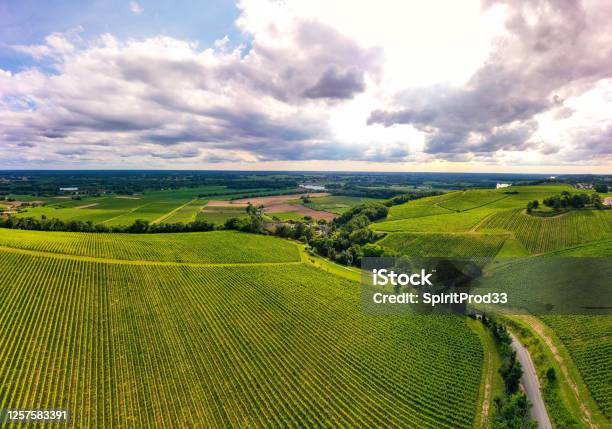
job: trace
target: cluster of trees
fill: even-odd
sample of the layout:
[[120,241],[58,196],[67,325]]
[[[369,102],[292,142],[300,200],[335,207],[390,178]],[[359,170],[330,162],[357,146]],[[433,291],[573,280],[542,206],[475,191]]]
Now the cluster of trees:
[[530,421],[528,413],[530,404],[525,394],[519,391],[519,384],[523,371],[520,363],[516,357],[516,353],[511,347],[512,340],[505,326],[491,318],[488,318],[483,314],[482,321],[489,329],[492,333],[502,357],[502,364],[499,371],[504,381],[505,387],[505,391],[503,396],[494,398],[495,410],[495,416],[492,427],[496,429],[521,428],[537,428],[537,422]]
[[367,228],[371,222],[387,217],[388,208],[381,203],[367,203],[353,208],[334,220],[327,231],[316,235],[308,243],[316,253],[344,265],[359,265],[363,256],[383,256],[384,252],[383,248],[373,243],[383,236]]
[[583,208],[588,206],[592,206],[596,208],[604,208],[601,198],[596,192],[590,195],[583,193],[577,193],[573,194],[567,191],[563,191],[561,194],[552,196],[544,199],[543,201],[544,205],[554,208],[556,211],[565,208]]
[[537,209],[539,206],[539,201],[537,200],[532,200],[534,201],[529,201],[527,204],[527,212],[530,213],[535,209]]
[[145,220],[136,220],[133,224],[125,226],[108,226],[104,224],[95,224],[91,221],[84,222],[76,220],[64,221],[56,218],[48,219],[44,216],[40,219],[29,217],[21,218],[9,217],[5,219],[0,218],[0,227],[5,228],[46,231],[87,232],[92,232],[103,233],[107,232],[114,233],[164,233],[187,232],[210,231],[215,229],[215,225],[209,222],[202,220],[198,220],[188,223],[156,224],[151,224]]
[[382,234],[373,231],[367,227],[372,222],[387,217],[388,207],[379,203],[367,203],[355,207],[346,212],[329,224],[325,221],[313,222],[297,222],[278,226],[274,233],[279,236],[296,239],[308,244],[315,253],[344,265],[359,265],[363,257],[372,256],[383,256],[385,250],[374,242],[381,238]]
[[247,206],[248,218],[233,218],[226,221],[224,225],[224,229],[232,229],[245,232],[270,234],[285,238],[298,240],[310,246],[315,253],[344,265],[358,265],[364,256],[382,256],[384,252],[383,248],[373,243],[383,236],[371,230],[367,226],[373,221],[386,217],[389,208],[379,203],[366,203],[351,209],[330,223],[323,220],[316,222],[311,219],[277,224],[272,230],[267,230],[260,207]]
[[[578,209],[588,207],[597,209],[601,209],[605,208],[602,201],[601,197],[596,193],[589,195],[585,193],[575,193],[573,194],[567,191],[563,191],[561,194],[552,196],[544,199],[543,204],[554,209],[555,211],[559,211],[563,209]],[[528,213],[530,213],[539,207],[539,200],[528,201],[526,208]]]
[[443,193],[439,191],[421,191],[419,192],[415,192],[403,194],[392,198],[383,203],[388,207],[390,207],[395,205],[399,205],[420,198],[440,195]]

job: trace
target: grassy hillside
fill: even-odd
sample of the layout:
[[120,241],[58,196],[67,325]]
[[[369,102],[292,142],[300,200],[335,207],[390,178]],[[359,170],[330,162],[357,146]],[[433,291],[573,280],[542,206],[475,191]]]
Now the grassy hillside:
[[0,248],[5,247],[88,257],[125,260],[207,263],[298,262],[300,259],[297,245],[289,241],[274,237],[228,231],[218,231],[199,233],[154,234],[149,235],[125,234],[110,234],[30,231],[0,229]]
[[552,217],[539,217],[528,215],[521,209],[498,212],[483,222],[477,230],[482,231],[509,231],[532,253],[543,253],[575,246],[579,244],[600,240],[612,237],[612,211],[608,210],[602,211],[584,210],[571,212]]
[[[476,190],[458,191],[438,196],[413,201],[390,208],[388,219],[370,226],[375,230],[388,233],[378,244],[405,255],[464,257],[482,256],[515,257],[523,258],[538,254],[563,257],[612,257],[612,210],[578,210],[551,217],[529,216],[525,211],[527,201],[542,200],[565,190],[575,193],[579,191],[568,186],[549,186],[519,186],[498,190]],[[585,316],[564,315],[541,317],[558,335],[578,370],[582,381],[605,416],[610,418],[612,413],[612,365],[610,358],[612,350],[612,316]],[[530,258],[516,260],[516,264],[523,264],[522,269],[512,271],[493,286],[511,291],[518,300],[524,287],[530,290],[529,297],[539,296],[540,303],[552,303],[559,298],[558,287],[567,287],[567,294],[574,286],[567,286],[563,270],[554,268],[544,269],[531,263],[537,261]],[[563,268],[580,272],[581,262],[573,264],[566,260]],[[549,273],[542,283],[536,280],[542,273]],[[534,284],[547,284],[548,288],[532,289]],[[573,302],[579,302],[582,297],[579,292]]]
[[[447,256],[460,256],[460,248],[471,249],[474,241],[490,241],[490,237],[477,237],[477,233],[504,235],[509,242],[507,246],[499,247],[506,256],[519,256],[525,252],[533,254],[559,250],[595,241],[600,241],[612,237],[612,210],[596,211],[591,210],[573,211],[562,215],[545,218],[532,216],[525,213],[526,202],[536,199],[540,201],[549,196],[558,194],[565,190],[576,192],[578,191],[566,185],[551,185],[549,186],[519,186],[495,190],[485,190],[479,189],[453,192],[443,195],[416,200],[390,208],[387,220],[371,225],[372,230],[392,233],[382,244],[386,243],[396,250],[402,251],[404,240],[391,238],[394,233],[471,233],[451,236],[446,234],[446,241],[435,251],[439,252],[452,251]],[[458,244],[463,239],[465,243]]]
[[276,264],[213,266],[161,265],[126,259],[190,260],[199,262],[294,261],[293,243],[268,237],[220,232],[198,234],[125,236],[27,232],[1,230],[2,244],[46,251],[119,258],[124,262],[88,260],[78,256],[35,254],[8,248],[0,250],[0,394],[0,408],[69,408],[71,427],[205,426],[210,427],[365,426],[431,428],[471,428],[476,408],[483,357],[482,345],[463,319],[454,317],[368,317],[361,312],[359,285],[303,264]]
[[412,256],[444,256],[467,257],[492,257],[496,255],[503,245],[508,235],[461,233],[454,234],[440,233],[395,233],[389,235],[382,240],[379,244],[397,251],[402,254]]

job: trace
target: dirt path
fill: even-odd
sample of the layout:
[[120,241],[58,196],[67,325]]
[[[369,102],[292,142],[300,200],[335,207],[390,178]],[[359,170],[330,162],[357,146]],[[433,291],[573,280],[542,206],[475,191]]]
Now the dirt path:
[[491,401],[491,394],[493,378],[493,351],[488,350],[485,358],[487,362],[488,371],[485,377],[485,381],[483,399],[481,410],[482,420],[482,427],[484,428],[488,427],[490,407]]
[[543,339],[559,366],[563,374],[565,381],[574,394],[579,404],[582,415],[580,416],[583,422],[590,428],[597,429],[599,426],[594,423],[592,417],[590,410],[587,407],[584,400],[582,400],[580,392],[576,383],[572,378],[565,362],[558,350],[552,339],[546,334],[544,326],[537,318],[529,316],[523,316],[522,319]]
[[87,204],[75,207],[77,209],[81,209],[90,208],[98,205],[98,203],[94,203],[90,204]]

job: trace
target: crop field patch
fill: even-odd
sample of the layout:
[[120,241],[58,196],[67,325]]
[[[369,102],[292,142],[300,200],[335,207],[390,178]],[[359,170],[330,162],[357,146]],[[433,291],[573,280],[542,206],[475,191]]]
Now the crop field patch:
[[298,248],[294,243],[275,237],[242,233],[231,231],[222,231],[163,234],[139,234],[47,232],[0,229],[0,246],[43,252],[109,259],[144,261],[159,261],[201,263],[243,263],[266,262],[296,262],[300,260]]
[[310,208],[300,204],[276,204],[271,206],[264,209],[264,213],[271,215],[275,213],[293,212],[302,216],[309,216],[312,218],[317,220],[322,219],[329,221],[333,220],[336,216],[332,213],[326,211],[316,210]]
[[371,228],[376,231],[391,232],[467,232],[481,221],[495,212],[495,209],[491,209],[485,207],[459,213],[448,212],[445,214],[386,221],[372,224]]
[[612,361],[610,357],[612,353],[612,316],[543,316],[542,319],[554,330],[566,347],[580,372],[591,394],[606,417],[612,420]]
[[206,205],[197,213],[196,218],[199,220],[203,220],[220,225],[224,224],[228,220],[232,218],[247,218],[246,208],[241,205],[237,207],[233,206],[212,206]]
[[527,250],[531,253],[541,253],[555,251],[593,241],[599,241],[612,237],[612,211],[608,210],[597,211],[589,210],[573,211],[559,216],[546,218],[532,216],[524,213],[522,209],[501,211],[486,219],[479,227],[478,231],[511,231]]
[[508,236],[504,235],[463,233],[392,233],[379,242],[379,244],[399,252],[404,255],[411,256],[431,256],[454,257],[494,257],[499,252]]
[[198,213],[199,213],[206,202],[205,200],[195,200],[180,208],[173,213],[162,221],[164,223],[187,223],[195,221],[197,218]]
[[369,318],[360,312],[358,285],[304,265],[208,267],[124,265],[34,256],[2,251],[0,255],[0,300],[3,309],[0,320],[0,408],[37,408],[48,404],[71,410],[70,427],[228,426],[241,427],[366,426],[430,428],[472,428],[483,357],[480,341],[462,319],[451,316],[429,317],[426,324],[420,317]]
[[[345,212],[355,206],[369,202],[376,202],[382,200],[371,198],[346,196],[332,195],[327,196],[311,198],[311,202],[303,204],[306,206],[314,210],[325,211],[339,215]],[[290,203],[295,203],[302,204],[301,200],[290,201]]]

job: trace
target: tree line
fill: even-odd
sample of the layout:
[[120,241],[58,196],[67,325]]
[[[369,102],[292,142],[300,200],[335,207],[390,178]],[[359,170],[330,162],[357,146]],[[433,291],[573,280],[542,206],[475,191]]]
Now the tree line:
[[17,218],[10,216],[6,218],[0,218],[0,227],[5,228],[29,230],[46,231],[81,232],[106,233],[166,233],[189,232],[197,232],[210,231],[216,229],[215,224],[202,220],[197,220],[193,222],[185,223],[152,224],[145,220],[136,220],[130,225],[123,226],[119,225],[115,226],[110,226],[103,224],[90,221],[84,221],[74,220],[66,221],[55,218],[49,219],[43,215],[41,219],[30,217]]
[[506,326],[483,314],[482,319],[483,324],[491,331],[499,351],[502,358],[502,362],[499,372],[504,382],[505,387],[504,394],[494,398],[495,409],[494,418],[492,426],[495,429],[524,428],[528,429],[537,428],[537,423],[530,420],[528,412],[531,406],[525,394],[519,390],[519,385],[523,372],[522,366],[517,359],[515,350],[511,346],[512,340],[510,335],[507,330]]

